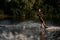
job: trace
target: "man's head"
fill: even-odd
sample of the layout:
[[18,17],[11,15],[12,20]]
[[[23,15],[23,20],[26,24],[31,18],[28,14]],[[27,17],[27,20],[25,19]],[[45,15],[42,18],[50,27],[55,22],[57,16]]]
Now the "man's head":
[[39,12],[41,12],[41,9],[39,9]]

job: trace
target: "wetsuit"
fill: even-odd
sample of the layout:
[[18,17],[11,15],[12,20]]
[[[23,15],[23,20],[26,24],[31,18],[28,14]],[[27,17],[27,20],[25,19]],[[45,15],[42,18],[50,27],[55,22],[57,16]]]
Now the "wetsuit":
[[43,17],[43,16],[42,12],[40,12],[36,15],[38,16],[41,23],[41,26],[45,26],[42,28],[47,28],[44,21],[42,17]]
[[42,12],[40,12],[36,15],[38,16],[41,23],[43,23],[43,21],[42,16],[43,16]]

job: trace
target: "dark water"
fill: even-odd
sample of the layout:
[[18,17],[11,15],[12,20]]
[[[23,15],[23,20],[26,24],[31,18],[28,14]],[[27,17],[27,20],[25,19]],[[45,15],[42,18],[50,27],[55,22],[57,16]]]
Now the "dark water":
[[[6,25],[17,24],[24,21],[31,21],[29,20],[24,20],[16,19],[18,20],[14,19],[16,20],[8,19],[3,19],[5,20],[0,20],[0,25]],[[52,25],[56,26],[58,25],[51,20],[44,21],[46,22],[46,25],[52,26]],[[38,20],[30,20],[32,21],[40,23]]]
[[[40,26],[42,25],[37,21],[30,20],[28,21],[22,21],[24,22],[18,21],[20,22],[16,21],[18,22],[14,21],[14,22],[11,20],[1,20],[0,22],[0,26],[3,26],[1,27],[0,28],[0,40],[40,40],[40,35],[39,34],[41,31]],[[52,31],[54,32],[49,32],[45,35],[47,36],[46,40],[60,40],[60,35],[59,37],[60,31]],[[54,26],[55,24],[51,21],[47,21],[46,23],[48,27]]]

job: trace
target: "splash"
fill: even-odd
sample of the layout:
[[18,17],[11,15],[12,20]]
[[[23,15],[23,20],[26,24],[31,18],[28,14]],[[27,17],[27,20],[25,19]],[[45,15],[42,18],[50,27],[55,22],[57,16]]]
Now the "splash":
[[[0,40],[40,40],[40,35],[39,34],[41,32],[41,28],[40,27],[41,24],[40,23],[34,22],[33,21],[22,22],[15,25],[0,25],[4,27],[0,27]],[[57,27],[54,27],[54,26],[48,26],[49,28],[46,29],[49,30],[50,32],[47,33],[47,40],[55,40],[55,36],[54,35],[56,35],[56,32],[58,33],[57,31],[53,31],[52,29],[56,29]],[[59,28],[58,28],[59,29]],[[52,31],[51,30],[52,30]],[[58,40],[58,39],[57,39]]]

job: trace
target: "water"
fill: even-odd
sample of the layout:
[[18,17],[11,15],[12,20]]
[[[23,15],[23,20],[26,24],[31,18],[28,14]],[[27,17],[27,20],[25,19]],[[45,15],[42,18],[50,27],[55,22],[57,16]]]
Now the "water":
[[[39,34],[41,32],[40,26],[41,24],[37,22],[34,22],[34,21],[24,21],[24,22],[21,22],[16,24],[13,24],[13,25],[10,23],[10,21],[3,21],[3,22],[5,25],[0,25],[4,27],[0,27],[0,40],[40,40],[40,35]],[[53,32],[48,32],[46,36],[47,36],[47,39],[46,40],[60,40],[59,38],[60,36],[58,36],[60,32],[60,31],[53,31]],[[50,25],[47,25],[48,27],[51,27],[53,24]],[[9,24],[11,24],[10,26]],[[6,22],[8,22],[6,23]],[[7,24],[8,23],[8,24]],[[50,23],[49,23],[50,24]]]
[[11,20],[0,20],[0,25],[7,25],[11,24]]

